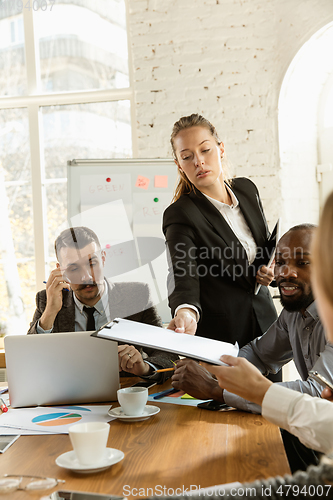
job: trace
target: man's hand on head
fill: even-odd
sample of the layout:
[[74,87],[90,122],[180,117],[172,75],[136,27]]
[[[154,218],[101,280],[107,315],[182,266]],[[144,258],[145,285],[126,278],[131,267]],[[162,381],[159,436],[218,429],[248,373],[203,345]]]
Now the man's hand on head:
[[196,398],[205,400],[208,399],[213,399],[217,401],[224,402],[223,397],[223,392],[220,388],[216,379],[202,366],[198,362],[188,359],[184,359],[177,361],[174,374],[171,379],[173,387],[179,390],[181,390]]
[[58,313],[62,307],[63,298],[62,295],[62,289],[69,289],[69,284],[65,281],[62,273],[60,269],[56,268],[57,269],[52,270],[46,284],[46,290],[47,302],[46,307],[39,321],[39,325],[45,330],[50,330],[53,326],[54,321]]
[[147,376],[152,372],[152,368],[146,363],[144,361],[140,352],[133,346],[125,344],[125,345],[118,345],[118,351],[119,371],[125,371],[134,375],[139,376]]

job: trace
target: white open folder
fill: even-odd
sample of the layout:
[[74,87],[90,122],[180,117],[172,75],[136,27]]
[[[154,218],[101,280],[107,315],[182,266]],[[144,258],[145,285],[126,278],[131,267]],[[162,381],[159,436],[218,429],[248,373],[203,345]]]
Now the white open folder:
[[190,358],[214,364],[223,365],[219,358],[223,355],[228,354],[237,357],[239,349],[238,344],[232,344],[198,336],[181,333],[177,333],[171,330],[166,329],[129,320],[117,318],[92,334],[92,336],[99,337],[124,343],[134,344],[146,347],[155,348],[164,351],[175,353]]

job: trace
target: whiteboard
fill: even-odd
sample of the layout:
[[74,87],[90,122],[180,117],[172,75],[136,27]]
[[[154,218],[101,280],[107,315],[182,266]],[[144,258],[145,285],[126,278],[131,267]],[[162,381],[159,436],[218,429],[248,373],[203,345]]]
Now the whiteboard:
[[168,271],[165,242],[162,230],[162,219],[164,210],[171,202],[177,179],[177,167],[172,159],[122,159],[96,160],[68,160],[68,224],[72,226],[86,226],[95,231],[106,254],[105,275],[112,282],[137,281],[148,283],[152,293],[152,298],[164,323],[168,323],[171,319],[170,310],[167,303],[167,288],[166,284]]

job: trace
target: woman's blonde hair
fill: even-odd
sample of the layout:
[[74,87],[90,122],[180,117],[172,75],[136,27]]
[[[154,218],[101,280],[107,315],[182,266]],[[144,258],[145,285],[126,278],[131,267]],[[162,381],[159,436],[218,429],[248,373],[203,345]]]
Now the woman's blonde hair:
[[333,191],[326,200],[320,219],[319,225],[315,233],[312,245],[312,252],[313,264],[316,274],[317,281],[330,304],[333,306]]
[[[191,115],[182,117],[174,124],[170,140],[174,158],[178,164],[178,161],[174,145],[174,140],[176,137],[182,130],[198,126],[207,128],[219,146],[222,142],[219,137],[215,128],[208,120],[201,115],[197,114],[191,114]],[[175,189],[173,200],[173,202],[179,199],[182,194],[188,194],[193,190],[194,186],[188,179],[182,170],[178,169],[178,182]],[[223,162],[223,173],[225,181],[231,186],[231,179],[226,161]]]

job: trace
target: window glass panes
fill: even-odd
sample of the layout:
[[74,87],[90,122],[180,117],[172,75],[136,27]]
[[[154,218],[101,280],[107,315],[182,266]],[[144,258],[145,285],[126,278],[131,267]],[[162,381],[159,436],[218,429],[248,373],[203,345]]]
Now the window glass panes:
[[58,182],[54,180],[50,183],[46,184],[47,214],[47,235],[46,235],[48,242],[48,255],[45,255],[49,272],[55,268],[56,261],[54,247],[54,241],[60,232],[59,227],[67,220],[67,179],[63,179]]
[[57,0],[52,7],[44,10],[38,9],[34,14],[35,34],[39,42],[41,80],[42,84],[42,91],[46,93],[95,89],[109,89],[129,87],[125,0],[79,0],[75,1]]
[[41,107],[44,143],[47,214],[49,261],[54,260],[54,251],[53,247],[54,241],[59,232],[60,225],[64,223],[67,217],[67,161],[74,159],[106,159],[132,157],[132,147],[130,113],[130,101],[122,101]]
[[[119,99],[111,89],[128,88],[129,82],[125,0],[0,0],[0,289],[2,300],[0,304],[0,333],[25,333],[35,311],[35,293],[46,285],[35,281],[36,271],[40,281],[44,279],[45,266],[42,248],[35,248],[34,235],[42,235],[46,250],[46,263],[51,270],[55,265],[53,244],[61,226],[67,220],[67,161],[72,159],[119,158],[132,156],[130,100],[61,105],[62,102],[77,102],[77,91],[82,91],[82,101],[101,99],[98,90],[107,90],[108,99]],[[35,210],[44,216],[41,227],[33,227],[33,209],[32,196],[33,188],[42,195]],[[31,126],[31,143],[36,145],[32,162],[30,158],[29,126]],[[27,81],[26,52],[31,70],[36,66],[37,74],[30,73]],[[34,89],[37,81],[37,88],[32,100],[38,106],[30,106],[32,101],[27,89]],[[12,109],[1,108],[8,105],[8,101],[1,98],[10,95]],[[42,151],[37,151],[38,135]],[[50,96],[44,94],[59,94],[59,99]],[[43,92],[43,106],[38,100]],[[42,172],[34,172],[40,165]],[[37,124],[41,124],[43,130],[38,130]],[[59,105],[44,106],[51,102]],[[43,119],[38,120],[38,112]]]
[[28,118],[26,109],[9,109],[0,111],[0,214],[0,291],[2,299],[0,306],[0,322],[6,324],[7,333],[22,334],[26,332],[28,322],[32,316],[34,308],[35,276],[34,242],[32,208],[32,194],[31,185]]
[[24,31],[22,10],[18,2],[7,0],[0,0],[0,96],[5,96],[24,95],[27,91],[27,86],[25,60]]

